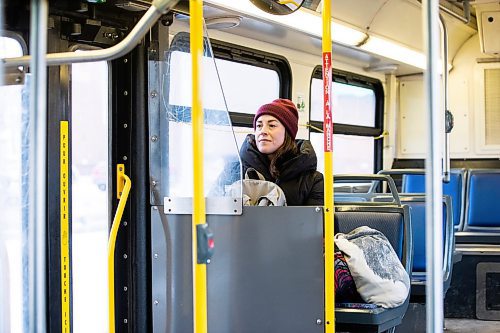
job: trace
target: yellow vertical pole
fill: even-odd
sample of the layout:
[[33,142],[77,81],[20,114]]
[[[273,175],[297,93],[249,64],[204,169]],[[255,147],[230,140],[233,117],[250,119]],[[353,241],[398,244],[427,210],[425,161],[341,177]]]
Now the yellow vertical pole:
[[192,230],[192,256],[193,278],[193,306],[194,312],[193,321],[194,333],[207,333],[207,299],[206,276],[206,264],[199,264],[197,259],[197,226],[206,223],[205,210],[204,183],[203,175],[204,149],[203,133],[204,127],[204,118],[202,105],[201,72],[203,49],[203,0],[190,0],[190,45],[192,60],[192,120],[194,179]]
[[334,201],[333,178],[333,125],[331,104],[332,66],[332,49],[331,26],[331,0],[323,0],[322,20],[323,22],[322,53],[323,63],[322,62],[324,101],[324,173],[325,214],[324,227],[325,249],[324,261],[325,283],[324,291],[325,311],[325,333],[335,333],[335,297],[334,274]]

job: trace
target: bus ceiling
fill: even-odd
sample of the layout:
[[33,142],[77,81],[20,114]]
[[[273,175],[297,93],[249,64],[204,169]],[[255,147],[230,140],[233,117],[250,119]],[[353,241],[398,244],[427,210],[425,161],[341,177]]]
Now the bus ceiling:
[[[337,60],[372,71],[402,75],[423,73],[425,60],[423,49],[423,44],[420,0],[337,0],[333,2],[332,14],[333,22],[332,33],[334,54]],[[234,35],[244,36],[265,42],[317,55],[321,55],[321,23],[316,31],[311,31],[312,24],[303,24],[307,20],[297,19],[297,14],[321,21],[321,0],[304,0],[300,9],[290,15],[269,15],[252,4],[258,0],[235,1],[231,0],[205,0],[204,17],[210,19],[231,16],[238,16],[241,22],[228,32]],[[91,17],[92,12],[109,15],[110,18],[133,20],[140,18],[153,2],[149,0],[108,0],[107,2],[87,1],[72,2],[56,1],[51,4],[51,11],[55,13],[71,13]],[[440,0],[440,6],[448,31],[448,63],[452,64],[452,60],[462,45],[477,32],[474,6],[470,6],[468,0],[462,1]],[[182,0],[172,9],[176,12],[187,13],[189,6],[188,1]],[[7,17],[14,15],[18,7],[11,1],[6,2]],[[387,45],[393,46],[405,52],[399,57]],[[208,28],[214,31],[217,25]],[[414,55],[409,58],[408,53]]]
[[[332,16],[334,24],[332,28],[333,51],[338,59],[369,70],[403,75],[423,72],[424,62],[421,14],[421,4],[419,0],[337,0],[332,3]],[[300,10],[286,17],[271,15],[259,10],[248,1],[236,2],[229,0],[205,0],[205,19],[235,15],[242,16],[241,24],[227,32],[235,35],[250,36],[254,39],[318,55],[321,54],[321,29],[311,29],[311,17],[315,16],[318,21],[321,17],[321,1],[304,1]],[[440,8],[449,32],[449,64],[463,44],[473,35],[477,33],[477,28],[474,9],[469,6],[468,1],[461,2],[440,0]],[[416,55],[417,59],[411,63],[405,62],[409,56],[393,57],[394,52],[378,53],[377,48],[387,49],[387,42]],[[352,40],[345,36],[352,35]]]

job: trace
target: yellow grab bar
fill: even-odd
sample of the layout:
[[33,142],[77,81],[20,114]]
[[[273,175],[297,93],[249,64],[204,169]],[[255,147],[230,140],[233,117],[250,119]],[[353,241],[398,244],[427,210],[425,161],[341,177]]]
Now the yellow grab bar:
[[206,264],[202,263],[198,263],[197,248],[197,226],[206,224],[204,188],[204,169],[203,165],[204,159],[203,139],[204,133],[204,118],[202,104],[202,90],[201,79],[203,47],[203,0],[190,0],[189,4],[190,12],[190,45],[192,61],[192,122],[194,181],[192,225],[192,259],[193,281],[193,325],[195,333],[207,333],[207,297]]
[[113,221],[108,242],[108,288],[109,296],[108,300],[109,312],[109,333],[115,333],[115,317],[114,282],[114,259],[115,245],[118,231],[131,187],[131,180],[124,172],[124,164],[117,164],[117,197],[119,200],[118,206]]
[[322,13],[323,29],[322,43],[324,102],[324,126],[323,130],[324,136],[324,200],[325,209],[324,230],[325,245],[324,266],[325,279],[324,285],[325,331],[327,333],[335,333],[335,317],[334,254],[334,207],[333,152],[333,131],[332,100],[331,96],[332,90],[332,49],[331,26],[331,0],[324,0]]

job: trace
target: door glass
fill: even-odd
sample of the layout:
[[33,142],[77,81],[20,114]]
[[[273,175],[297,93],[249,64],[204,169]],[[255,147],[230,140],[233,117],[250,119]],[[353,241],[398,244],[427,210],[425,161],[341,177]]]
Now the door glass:
[[71,118],[72,162],[72,234],[73,304],[73,333],[96,332],[107,332],[108,326],[107,254],[108,218],[108,73],[108,65],[106,62],[72,64],[72,113]]
[[[23,317],[23,309],[27,310],[27,282],[27,254],[27,214],[28,210],[27,201],[27,189],[23,197],[22,173],[23,166],[27,168],[27,160],[22,161],[23,151],[28,151],[28,147],[23,147],[23,133],[27,133],[27,124],[26,120],[28,115],[27,90],[23,85],[18,84],[14,85],[0,85],[0,190],[0,261],[0,332],[22,332],[27,330],[27,316]],[[14,57],[23,55],[22,48],[19,42],[12,38],[0,37],[0,57]]]

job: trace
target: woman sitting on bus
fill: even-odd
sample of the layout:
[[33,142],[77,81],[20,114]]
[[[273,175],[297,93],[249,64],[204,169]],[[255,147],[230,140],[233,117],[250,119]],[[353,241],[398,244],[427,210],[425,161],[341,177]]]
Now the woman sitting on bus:
[[242,162],[243,176],[250,167],[258,172],[268,181],[276,183],[284,192],[288,206],[306,206],[323,205],[324,200],[323,175],[317,171],[317,158],[311,143],[307,140],[295,140],[298,129],[298,111],[293,102],[287,99],[276,99],[270,103],[263,105],[257,110],[253,122],[255,132],[247,136],[240,150],[240,155]]

